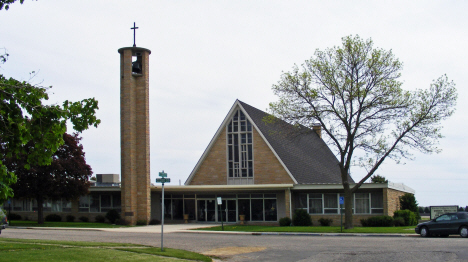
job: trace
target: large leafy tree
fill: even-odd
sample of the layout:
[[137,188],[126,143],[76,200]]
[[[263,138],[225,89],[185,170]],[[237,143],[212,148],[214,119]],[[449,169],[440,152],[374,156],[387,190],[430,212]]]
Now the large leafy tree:
[[[100,122],[95,115],[98,108],[98,102],[93,98],[85,99],[81,101],[73,102],[67,100],[60,105],[45,103],[49,99],[48,90],[52,87],[43,87],[31,84],[25,81],[19,81],[12,78],[7,78],[0,74],[0,141],[3,153],[0,157],[0,203],[14,195],[10,185],[16,182],[16,175],[4,165],[3,159],[27,156],[23,166],[27,169],[31,166],[47,165],[51,163],[53,155],[64,142],[63,135],[67,129],[67,121],[71,121],[74,131],[81,132],[92,126],[97,127]],[[24,146],[29,143],[33,143],[34,147],[26,149]],[[7,53],[1,56],[3,62],[7,59]]]
[[[329,48],[324,51],[317,50],[312,58],[300,66],[295,66],[291,72],[283,73],[278,83],[272,87],[274,92],[280,100],[269,105],[273,115],[290,123],[311,128],[319,123],[322,128],[322,134],[338,157],[345,197],[345,228],[352,228],[352,195],[381,165],[387,159],[392,159],[398,162],[403,158],[411,158],[410,150],[416,150],[425,153],[439,152],[437,145],[441,135],[441,121],[452,115],[457,97],[455,86],[445,75],[432,82],[427,90],[403,91],[400,79],[402,63],[389,51],[373,47],[372,39],[364,40],[357,36],[347,36],[342,39],[342,46]],[[352,165],[358,165],[366,169],[366,175],[359,181],[351,185],[348,175]]]
[[17,183],[12,186],[15,196],[19,198],[31,198],[37,200],[38,214],[38,224],[44,223],[43,210],[43,204],[46,199],[53,200],[65,199],[68,200],[74,200],[87,193],[89,186],[89,179],[92,174],[92,170],[90,166],[86,164],[85,155],[83,150],[83,146],[79,143],[81,139],[77,133],[70,135],[66,133],[63,136],[64,144],[59,147],[52,156],[52,161],[50,165],[30,165],[28,169],[24,167],[28,164],[28,154],[36,149],[34,141],[30,141],[25,145],[23,154],[19,157],[13,157],[5,160],[5,165],[17,175]]
[[[18,1],[18,0],[0,0],[0,9],[1,11],[4,7],[4,9],[7,10],[9,9],[9,5]],[[24,2],[24,0],[20,0],[19,1],[22,5]]]

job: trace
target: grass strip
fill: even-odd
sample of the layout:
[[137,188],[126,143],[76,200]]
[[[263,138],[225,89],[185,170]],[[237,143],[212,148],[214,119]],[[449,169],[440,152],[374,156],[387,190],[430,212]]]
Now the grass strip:
[[44,240],[30,239],[22,239],[4,238],[0,238],[0,244],[7,243],[18,243],[41,244],[56,245],[65,246],[88,247],[142,247],[142,245],[126,243],[118,243],[96,242],[73,241]]
[[203,261],[213,261],[209,257],[193,252],[182,250],[167,248],[162,253],[159,248],[133,244],[90,242],[57,241],[47,240],[23,239],[16,239],[2,238],[0,241],[0,260],[3,261],[104,261],[108,260],[121,261]]
[[[241,225],[224,225],[224,231],[254,232],[285,232],[308,233],[341,233],[341,228],[332,226],[331,227],[319,226],[302,227],[298,226],[289,226],[285,227],[273,226],[242,225]],[[409,234],[414,233],[414,226],[407,226],[405,227],[355,227],[352,229],[343,229],[343,233],[369,233],[392,234],[390,233]],[[222,231],[222,226],[214,226],[216,227],[202,228],[195,229],[195,230],[218,231]]]
[[117,250],[128,251],[139,253],[150,254],[162,256],[167,256],[174,257],[182,259],[194,260],[199,261],[204,261],[208,262],[212,261],[212,259],[206,256],[193,252],[182,250],[168,248],[164,248],[164,250],[162,253],[160,248],[153,247],[149,247],[147,248],[116,248]]

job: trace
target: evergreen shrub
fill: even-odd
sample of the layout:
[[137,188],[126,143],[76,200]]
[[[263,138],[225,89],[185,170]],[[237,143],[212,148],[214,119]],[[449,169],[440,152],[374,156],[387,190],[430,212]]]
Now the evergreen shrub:
[[110,222],[112,224],[116,224],[116,220],[121,218],[121,217],[118,211],[114,209],[110,210],[106,213],[105,219],[106,217]]
[[71,215],[67,215],[66,217],[66,221],[69,222],[74,222],[75,218],[75,217]]
[[325,218],[321,218],[318,220],[321,226],[332,226],[330,225],[334,222],[333,221],[332,219]]
[[418,222],[417,217],[415,213],[409,210],[399,210],[394,212],[394,218],[401,217],[403,218],[405,222],[405,226],[413,226],[418,224]]
[[282,226],[290,226],[292,222],[292,220],[288,217],[284,217],[279,220],[279,225]]
[[100,223],[104,223],[105,221],[105,217],[102,215],[97,215],[95,218],[95,222]]
[[374,216],[376,217],[372,217],[365,219],[361,219],[361,223],[363,227],[392,227],[394,224],[394,220],[392,217],[388,216]]
[[157,225],[161,224],[161,221],[157,219],[151,219],[149,223],[149,225]]
[[405,226],[405,222],[404,218],[400,217],[396,217],[395,219],[394,217],[394,226],[398,227],[401,226]]
[[7,220],[20,220],[22,219],[21,215],[14,213],[10,213],[12,214],[9,214],[7,218],[9,219]]
[[89,222],[89,218],[84,216],[83,216],[79,218],[80,221],[85,222]]
[[136,225],[147,225],[147,223],[148,225],[147,220],[137,220]]
[[294,215],[293,214],[293,219],[292,221],[294,226],[312,226],[312,221],[310,216],[305,209],[296,209]]
[[60,222],[62,221],[62,217],[60,215],[54,214],[50,214],[45,217],[45,221],[50,222]]

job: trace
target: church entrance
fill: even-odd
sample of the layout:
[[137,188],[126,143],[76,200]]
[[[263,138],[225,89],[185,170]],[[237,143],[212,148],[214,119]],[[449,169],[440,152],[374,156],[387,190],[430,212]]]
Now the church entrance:
[[198,212],[197,217],[197,221],[204,222],[215,222],[216,220],[216,208],[217,204],[215,199],[198,199],[197,202],[197,208]]
[[236,199],[230,199],[222,200],[222,204],[221,207],[217,204],[216,199],[197,199],[197,210],[198,212],[197,217],[197,221],[202,222],[221,222],[221,218],[223,222],[236,222],[236,214],[237,208]]

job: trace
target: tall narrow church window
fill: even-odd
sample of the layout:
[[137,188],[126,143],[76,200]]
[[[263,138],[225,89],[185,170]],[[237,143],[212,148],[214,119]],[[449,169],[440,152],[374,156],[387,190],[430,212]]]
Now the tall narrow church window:
[[244,179],[244,181],[239,183],[239,184],[252,183],[248,181],[253,179],[253,154],[252,131],[252,125],[241,110],[238,109],[230,121],[227,128],[228,173],[229,180],[234,184],[238,184],[234,182],[237,178],[239,181]]

